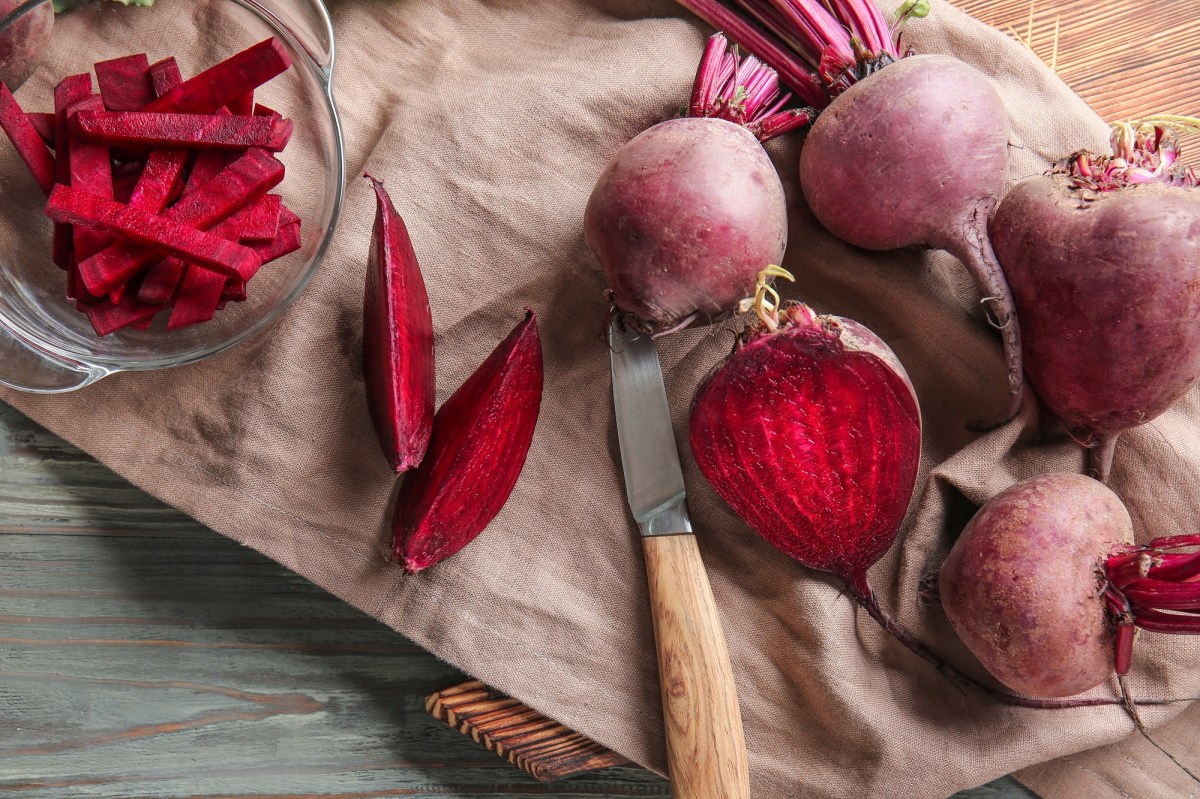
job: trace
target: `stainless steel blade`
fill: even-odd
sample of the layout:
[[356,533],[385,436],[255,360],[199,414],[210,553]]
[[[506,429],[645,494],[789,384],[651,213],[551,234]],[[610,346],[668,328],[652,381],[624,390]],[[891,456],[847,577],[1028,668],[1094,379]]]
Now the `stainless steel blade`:
[[613,320],[609,333],[614,402],[623,470],[630,508],[644,535],[691,533],[685,502],[686,493],[659,361],[653,340],[628,328],[618,319]]

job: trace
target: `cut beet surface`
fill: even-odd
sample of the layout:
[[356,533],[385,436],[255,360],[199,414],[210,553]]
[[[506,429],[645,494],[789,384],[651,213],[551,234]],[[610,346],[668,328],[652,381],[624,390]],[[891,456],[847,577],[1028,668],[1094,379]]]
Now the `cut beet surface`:
[[103,337],[123,328],[137,323],[152,319],[164,306],[151,305],[143,303],[135,299],[131,299],[121,305],[115,305],[108,301],[102,302],[87,309],[87,314],[97,335]]
[[254,90],[250,91],[241,96],[234,101],[230,102],[226,107],[233,115],[253,115],[255,106],[254,95]]
[[47,112],[30,112],[26,114],[31,125],[49,148],[53,149],[55,145],[55,114]]
[[53,221],[89,226],[106,230],[164,253],[202,265],[229,276],[240,277],[257,269],[261,261],[254,250],[160,216],[152,214],[65,186],[59,185],[52,192],[45,211]]
[[215,272],[194,267],[188,268],[175,300],[173,310],[166,326],[169,332],[211,320],[216,313],[226,281],[226,277]]
[[55,182],[55,162],[42,136],[35,128],[30,116],[25,114],[8,88],[0,82],[0,126],[10,140],[44,194],[48,195],[52,189]]
[[[136,187],[129,195],[129,205],[157,213],[176,197],[182,186],[185,171],[192,155],[186,151],[170,150],[154,150],[149,154]],[[147,68],[147,79],[156,95],[164,94],[180,84],[183,80],[173,58]]]
[[73,132],[86,140],[104,143],[110,146],[160,147],[233,150],[258,147],[277,152],[284,149],[293,131],[292,121],[280,118],[248,116],[98,111],[78,114],[72,121]]
[[148,105],[146,111],[210,113],[237,101],[247,93],[287,70],[291,62],[284,46],[277,38],[273,37],[228,58],[190,79]]
[[150,66],[148,72],[152,88],[157,98],[170,92],[182,84],[183,79],[175,57],[169,57]]
[[[187,195],[165,211],[160,218],[168,222],[186,226],[194,232],[207,229],[282,181],[284,169],[280,162],[262,150],[250,150],[197,191]],[[95,293],[106,293],[116,286],[132,278],[143,269],[161,258],[161,247],[150,249],[129,244],[114,244],[80,264],[81,274],[86,286]]]
[[94,65],[97,81],[104,106],[111,111],[136,111],[142,109],[156,97],[149,75],[149,59],[144,53],[98,62]]

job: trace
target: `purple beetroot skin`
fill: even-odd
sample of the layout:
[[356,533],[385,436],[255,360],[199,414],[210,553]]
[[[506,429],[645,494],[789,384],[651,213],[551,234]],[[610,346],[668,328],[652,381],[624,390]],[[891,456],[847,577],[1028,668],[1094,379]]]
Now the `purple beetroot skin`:
[[1194,178],[1173,180],[1170,175],[1137,186],[1102,181],[1097,187],[1081,186],[1073,175],[1057,174],[1028,179],[1014,188],[1001,204],[992,225],[992,239],[1014,294],[1024,337],[1026,374],[1048,408],[1063,421],[1075,439],[1091,448],[1091,469],[1102,481],[1108,478],[1117,437],[1124,431],[1156,418],[1180,397],[1200,378],[1200,191],[1194,187]]
[[814,122],[801,154],[800,175],[804,194],[815,216],[832,234],[853,245],[878,251],[919,246],[945,249],[963,262],[979,283],[994,320],[1003,332],[1009,375],[1007,419],[1019,410],[1022,393],[1020,338],[1010,292],[987,238],[987,221],[1002,195],[1006,178],[1009,119],[997,92],[985,75],[956,59],[938,54],[904,57],[850,87],[830,104]]

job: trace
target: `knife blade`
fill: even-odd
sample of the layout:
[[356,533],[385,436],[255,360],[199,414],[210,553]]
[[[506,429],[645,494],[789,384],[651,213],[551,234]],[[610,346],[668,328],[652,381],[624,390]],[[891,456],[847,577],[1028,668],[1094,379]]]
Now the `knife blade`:
[[686,492],[661,370],[653,340],[625,326],[620,319],[613,320],[609,333],[614,401],[622,466],[630,509],[641,530],[658,660],[672,797],[676,799],[749,799],[749,780],[743,729],[728,650],[716,605],[687,513]]

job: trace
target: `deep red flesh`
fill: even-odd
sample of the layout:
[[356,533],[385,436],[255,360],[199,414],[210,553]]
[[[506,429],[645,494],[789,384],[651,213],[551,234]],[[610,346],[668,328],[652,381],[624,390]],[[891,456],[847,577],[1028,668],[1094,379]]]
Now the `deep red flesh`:
[[245,94],[287,70],[291,62],[285,48],[279,40],[273,37],[228,58],[181,84],[146,107],[146,111],[212,113],[223,107],[236,102]]
[[414,468],[422,461],[428,447],[434,418],[435,388],[434,347],[431,312],[422,273],[406,227],[381,182],[372,179],[377,201],[377,210],[368,258],[363,317],[363,370],[369,410],[380,445],[392,469],[398,473]]
[[865,571],[893,544],[913,494],[919,464],[921,423],[915,396],[905,375],[875,347],[862,349],[849,342],[863,340],[860,326],[850,335],[849,321],[816,316],[804,309],[795,323],[776,333],[758,335],[736,351],[699,390],[691,413],[690,440],[698,466],[712,487],[757,534],[804,565],[836,575],[854,589],[866,595]]
[[81,138],[110,145],[144,147],[222,149],[237,150],[252,147],[259,147],[275,152],[284,150],[294,129],[291,120],[256,116],[249,116],[97,111],[78,115],[72,122],[73,129]]
[[95,63],[94,68],[104,106],[111,111],[137,111],[149,104],[156,96],[149,74],[150,65],[147,55],[143,53]]
[[[55,161],[44,140],[46,137],[35,128],[33,117],[25,114],[6,85],[0,83],[0,126],[12,143],[18,154],[43,192],[48,196],[55,183]],[[39,115],[39,125],[44,125],[46,115]]]
[[[55,145],[55,115],[50,112],[29,112],[26,115],[30,124],[49,148],[53,149]],[[4,100],[4,105],[11,101]],[[11,96],[11,92],[7,93]]]
[[[54,88],[55,126],[55,139],[58,145],[55,155],[55,181],[59,184],[70,185],[70,147],[67,112],[68,108],[78,102],[91,96],[92,90],[91,76],[87,74],[67,76]],[[74,262],[72,240],[72,232],[69,225],[55,223],[53,233],[52,257],[55,263],[65,270],[74,271]],[[73,281],[78,285],[78,274]]]
[[517,482],[533,438],[542,396],[543,368],[541,344],[533,311],[523,320],[437,412],[427,453],[419,467],[407,475],[401,487],[393,516],[393,554],[409,573],[419,572],[460,551],[478,535],[502,509]]

